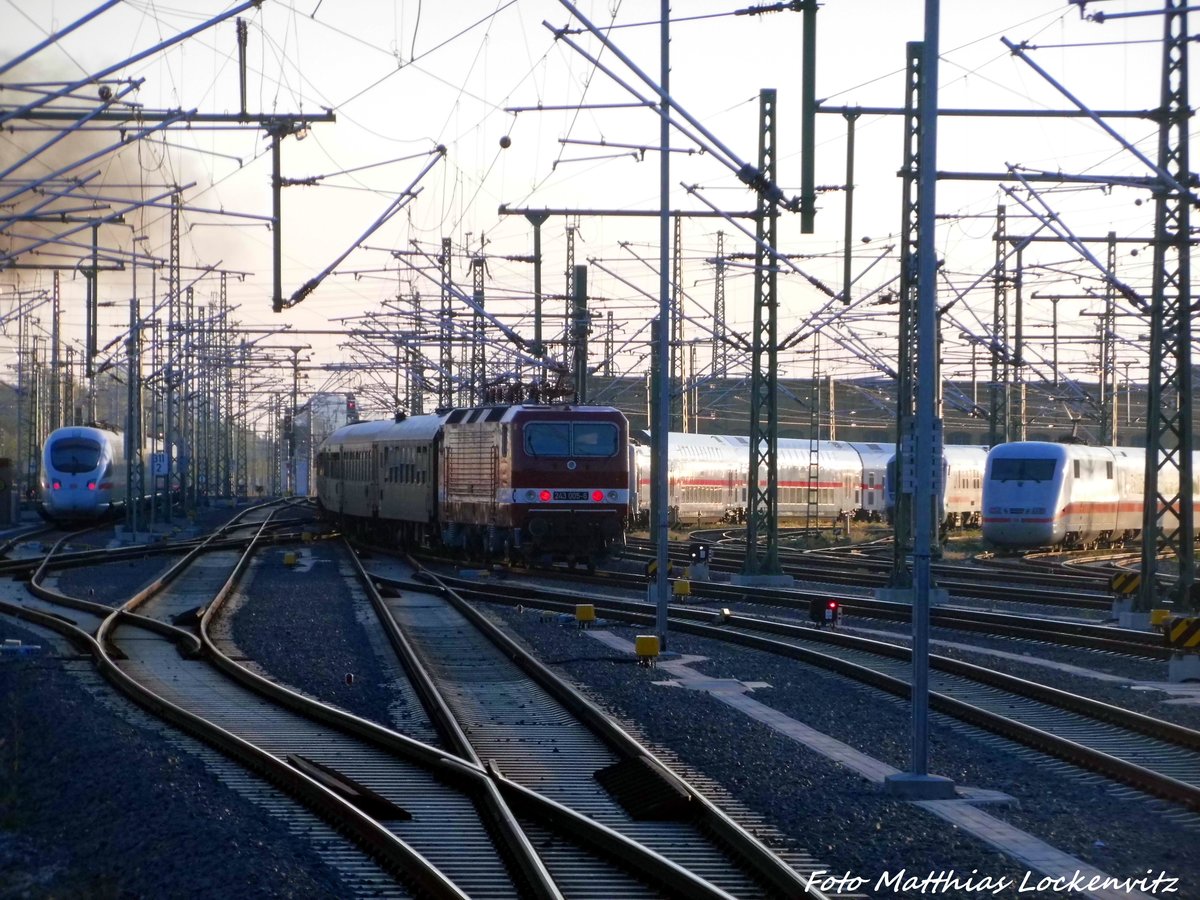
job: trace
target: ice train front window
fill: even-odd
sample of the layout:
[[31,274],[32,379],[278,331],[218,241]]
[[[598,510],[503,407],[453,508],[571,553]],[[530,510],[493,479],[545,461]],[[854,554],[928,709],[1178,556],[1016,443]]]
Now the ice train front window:
[[1055,470],[1055,460],[1051,459],[1021,458],[993,458],[991,462],[991,481],[1032,481],[1036,482],[1053,480]]
[[93,471],[99,465],[102,449],[98,441],[78,436],[77,438],[61,438],[53,442],[50,448],[50,464],[54,470],[68,474],[75,474]]

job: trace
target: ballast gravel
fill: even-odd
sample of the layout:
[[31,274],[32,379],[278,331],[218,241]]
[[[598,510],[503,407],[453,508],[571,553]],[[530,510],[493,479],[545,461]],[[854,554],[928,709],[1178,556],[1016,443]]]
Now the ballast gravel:
[[[96,696],[89,665],[66,650],[49,648],[38,656],[0,662],[0,897],[351,897],[345,884],[271,814],[223,785],[203,762],[204,752],[188,750]],[[495,606],[487,613],[624,723],[685,776],[698,773],[722,785],[738,806],[761,818],[762,825],[819,858],[847,889],[840,896],[1059,899],[1083,893],[1034,887],[1040,875],[917,806],[890,798],[878,785],[761,725],[704,692],[668,686],[664,668],[643,667],[558,615]],[[1159,888],[1155,896],[1200,897],[1200,818],[935,715],[930,720],[930,770],[962,785],[1002,792],[1013,800],[981,807],[990,814],[1118,878],[1178,878],[1175,893]],[[337,576],[334,546],[318,544],[310,551],[323,561],[301,577],[266,558],[251,574],[232,634],[242,650],[276,679],[391,727],[428,736],[428,722],[400,686],[402,679],[362,608]],[[672,635],[670,651],[705,658],[689,664],[706,675],[753,683],[752,698],[901,770],[908,766],[911,728],[909,704],[808,666],[690,636]],[[37,631],[0,616],[0,636],[47,643]],[[930,875],[960,879],[954,889],[919,881]],[[630,642],[636,632],[622,625],[599,623]],[[1150,712],[1164,699],[1140,693],[1137,702]],[[907,890],[892,890],[900,871],[914,879]],[[59,586],[70,594],[75,575],[65,572]],[[1053,671],[1040,671],[1041,679],[1058,685]]]

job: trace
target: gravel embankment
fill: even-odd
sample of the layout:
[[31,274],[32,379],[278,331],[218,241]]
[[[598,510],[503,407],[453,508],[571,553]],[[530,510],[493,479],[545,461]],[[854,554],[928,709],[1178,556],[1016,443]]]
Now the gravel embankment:
[[[220,762],[215,752],[161,726],[130,702],[115,694],[90,663],[56,635],[0,616],[0,639],[14,639],[43,648],[35,654],[0,655],[0,898],[343,898],[349,895],[337,872],[316,858],[308,842],[291,833],[279,818],[221,781],[210,762]],[[150,556],[140,561],[121,561],[63,572],[57,586],[66,593],[114,603],[144,586],[178,557]],[[229,511],[212,511],[205,526],[228,517]]]
[[[79,896],[76,886],[96,884],[107,896],[338,896],[337,879],[257,807],[221,785],[192,753],[181,752],[151,729],[134,725],[91,696],[60,660],[47,656],[33,662],[0,664],[5,733],[27,737],[0,743],[1,770],[21,777],[0,781],[0,886],[24,877],[26,888],[0,888],[0,897]],[[1025,867],[913,805],[892,800],[877,786],[757,723],[705,693],[655,684],[667,678],[664,668],[643,668],[556,616],[493,607],[492,615],[621,719],[635,724],[649,745],[671,747],[670,758],[723,784],[741,805],[763,816],[772,827],[828,864],[831,871],[869,878],[860,895],[922,897],[936,892],[870,890],[878,876],[906,869],[911,876],[953,870],[963,876],[1022,879]],[[985,807],[990,813],[1117,877],[1164,873],[1182,879],[1175,897],[1200,897],[1200,818],[1170,815],[1161,804],[1116,788],[934,715],[930,729],[930,769],[963,785],[1005,791],[1018,803]],[[272,563],[273,549],[255,571],[233,633],[242,648],[278,679],[396,728],[427,729],[424,718],[397,685],[397,675],[360,604],[349,605],[332,563],[319,563],[299,574]],[[758,653],[673,634],[670,650],[709,658],[692,666],[707,675],[767,683],[752,698],[898,768],[908,767],[910,721],[908,705],[815,669]],[[959,890],[936,891],[940,897],[1061,898],[1069,893],[1008,890]],[[117,850],[136,847],[137,867],[127,872]],[[316,543],[310,552],[332,560],[333,546]],[[199,893],[190,881],[202,866],[207,888]],[[263,864],[279,867],[267,885],[261,883]],[[610,629],[632,641],[633,630],[615,624]],[[22,630],[2,620],[4,637]],[[1138,697],[1152,712],[1156,698]],[[67,785],[85,796],[64,795]]]
[[204,761],[211,753],[187,738],[172,739],[125,699],[113,698],[88,661],[77,660],[69,649],[21,625],[0,618],[0,636],[44,646],[41,655],[0,660],[0,898],[151,898],[246,897],[337,898],[347,896],[336,873],[314,858],[310,847],[287,830],[280,820],[224,784]]
[[[652,742],[668,746],[691,766],[730,787],[736,797],[840,871],[874,875],[906,866],[910,872],[951,869],[1000,877],[1025,872],[982,844],[910,805],[892,801],[873,785],[701,693],[655,686],[663,677],[662,670],[641,669],[566,623],[544,622],[534,613],[500,609],[495,614],[538,649],[543,658],[579,682],[623,718],[637,722]],[[1191,881],[1179,896],[1200,895],[1200,854],[1194,839],[1200,818],[1172,819],[1152,799],[1123,800],[1126,791],[1080,774],[1064,779],[1068,766],[1038,760],[1037,756],[935,715],[930,722],[929,771],[953,778],[957,784],[1002,791],[1014,797],[1018,805],[985,807],[992,814],[1117,877],[1140,876],[1149,868]],[[901,770],[908,767],[911,729],[909,705],[821,671],[766,655],[676,634],[670,641],[672,651],[711,658],[694,666],[706,675],[770,684],[752,694],[760,702]],[[610,629],[632,640],[633,631],[614,625]]]

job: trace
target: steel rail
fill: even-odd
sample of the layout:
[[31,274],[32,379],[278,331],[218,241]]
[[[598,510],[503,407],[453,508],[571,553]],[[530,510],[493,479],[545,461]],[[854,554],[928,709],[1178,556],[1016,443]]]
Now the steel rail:
[[[938,627],[1066,646],[1119,653],[1148,659],[1165,660],[1170,658],[1170,651],[1157,633],[1117,629],[1107,625],[1034,618],[1026,615],[953,607],[936,607],[930,611],[932,623]],[[806,612],[813,599],[836,599],[845,610],[858,612],[870,617],[895,621],[910,621],[911,607],[906,603],[809,588],[762,588],[694,581],[688,586],[692,597],[721,602],[749,602]],[[649,580],[644,576],[608,573],[595,577],[595,583],[629,589],[643,589]],[[553,571],[542,575],[582,580],[584,576],[578,573],[559,574]]]
[[[362,561],[343,537],[341,543],[399,660],[440,733],[457,755],[468,761],[483,773],[484,766],[435,685],[433,678],[420,663],[416,653],[385,604],[375,584],[363,567]],[[480,789],[480,798],[490,819],[532,895],[541,898],[563,898],[562,894],[547,868],[502,796],[496,783],[489,776],[475,786]]]
[[[696,622],[697,617],[713,618],[711,612],[672,610],[671,626],[687,633],[775,653],[825,668],[880,688],[901,698],[910,696],[909,682],[842,659],[757,634],[731,630],[730,626],[788,635],[873,652],[891,659],[911,659],[908,648],[820,630],[731,616],[722,627]],[[935,709],[1037,749],[1200,812],[1200,786],[1193,785],[937,692],[930,692],[930,703]],[[1148,737],[1200,752],[1200,732],[1042,685],[931,654],[930,666],[961,677],[986,679],[986,683],[1053,706],[1059,698],[1072,705],[1067,711],[1084,714]],[[643,602],[594,597],[592,601],[598,614],[637,624],[653,623],[653,612],[636,611],[651,608]],[[574,603],[539,597],[535,602],[541,607],[571,611]],[[495,602],[495,594],[465,587],[460,589],[486,602]],[[530,604],[528,588],[523,603]],[[514,597],[501,602],[523,602]]]
[[570,684],[553,673],[550,668],[524,649],[511,637],[480,613],[460,592],[474,589],[450,587],[443,578],[423,569],[418,574],[418,581],[429,580],[426,589],[437,589],[456,609],[485,633],[511,660],[535,679],[539,685],[586,723],[624,758],[642,758],[687,792],[691,802],[698,806],[702,820],[748,867],[785,896],[823,896],[811,888],[807,888],[799,874],[703,795],[695,790],[639,742],[619,727],[601,710]]
[[[509,801],[518,802],[533,818],[561,830],[610,859],[684,896],[693,897],[729,898],[728,894],[648,847],[545,796],[504,777],[494,763],[483,764],[414,648],[391,613],[376,586],[376,579],[368,573],[358,557],[347,544],[361,578],[387,634],[414,686],[440,730],[461,755],[484,768],[498,792],[497,797],[507,811]],[[414,584],[415,589],[447,597],[444,591]],[[522,841],[528,843],[514,816],[510,827],[519,830]],[[544,864],[530,847],[536,858],[538,868],[546,872]]]
[[[467,897],[432,864],[384,826],[314,778],[242,738],[161,697],[124,672],[106,648],[110,630],[118,623],[142,626],[152,623],[155,631],[185,645],[198,639],[180,628],[119,609],[107,608],[109,614],[94,637],[59,617],[0,601],[0,609],[58,632],[90,652],[102,674],[123,693],[148,712],[217,749],[298,800],[367,851],[401,879],[436,898],[463,900]],[[129,602],[145,599],[145,590]],[[253,551],[252,543],[245,555]]]
[[[632,869],[681,896],[730,900],[729,895],[641,844],[526,788],[515,789],[493,766],[486,768],[475,760],[474,754],[459,756],[430,746],[339,709],[325,706],[245,668],[221,652],[210,637],[211,628],[241,574],[236,571],[199,619],[205,655],[212,663],[248,688],[301,715],[350,734],[392,754],[432,770],[441,779],[489,804],[488,792],[495,792],[496,806],[492,821],[499,829],[516,832],[504,837],[510,853],[520,852],[519,841],[527,841],[514,816],[509,824],[499,820],[508,814],[507,798],[512,797],[538,821],[563,831],[627,869]],[[527,876],[545,867],[530,845],[534,860],[517,860],[517,866]],[[529,884],[534,896],[561,897],[552,880],[544,884]],[[365,586],[383,603],[365,570],[361,571]],[[420,694],[424,693],[419,684],[414,684]]]

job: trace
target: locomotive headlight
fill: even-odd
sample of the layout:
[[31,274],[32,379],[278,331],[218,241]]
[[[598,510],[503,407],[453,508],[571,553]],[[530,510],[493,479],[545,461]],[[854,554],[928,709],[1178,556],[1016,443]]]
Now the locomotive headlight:
[[611,502],[616,502],[618,497],[617,491],[613,490],[608,491],[607,499]]
[[546,489],[540,490],[539,498],[541,502],[548,502],[551,500],[552,496],[551,492]]
[[525,494],[527,502],[533,502],[536,498],[536,492],[532,490],[527,490]]
[[594,502],[602,502],[604,498],[604,492],[598,489],[593,491],[591,497]]

